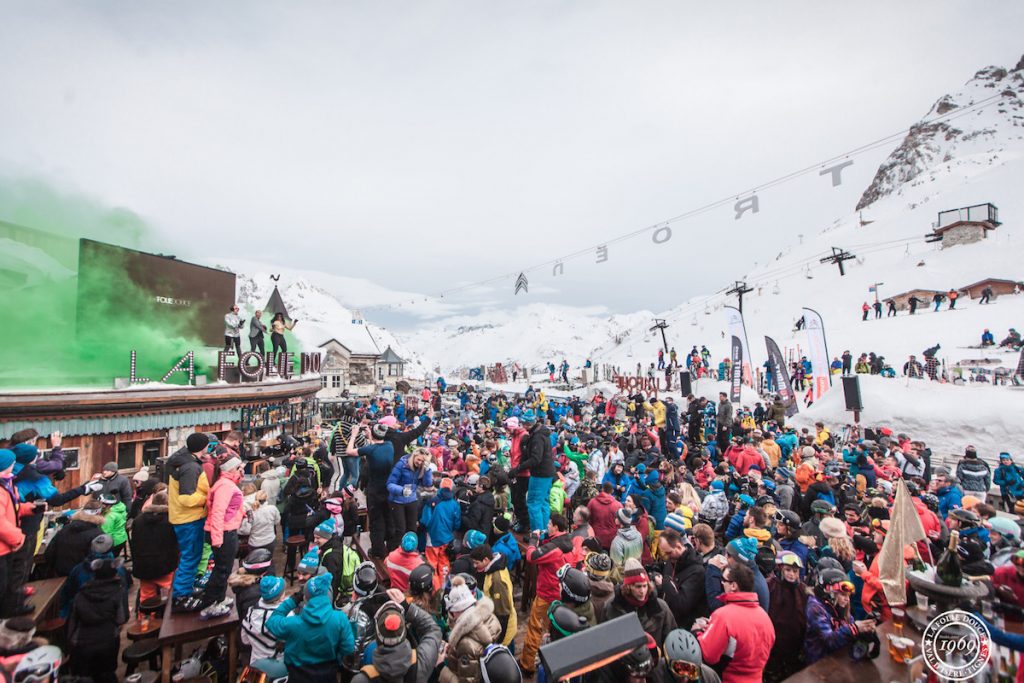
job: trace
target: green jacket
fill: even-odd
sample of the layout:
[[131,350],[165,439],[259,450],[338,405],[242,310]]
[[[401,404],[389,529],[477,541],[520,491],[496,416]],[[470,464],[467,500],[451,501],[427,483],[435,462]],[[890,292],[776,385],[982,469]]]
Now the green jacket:
[[127,515],[127,510],[123,502],[118,502],[105,511],[105,520],[101,526],[101,530],[105,533],[110,535],[115,546],[125,543],[127,540],[126,523]]

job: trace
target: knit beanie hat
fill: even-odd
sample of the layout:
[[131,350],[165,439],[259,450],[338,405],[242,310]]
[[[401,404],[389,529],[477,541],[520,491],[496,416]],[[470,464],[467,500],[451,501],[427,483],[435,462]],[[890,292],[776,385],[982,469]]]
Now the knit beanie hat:
[[336,526],[333,518],[329,518],[317,526],[314,530],[314,535],[321,538],[330,539],[335,535]]
[[465,534],[464,541],[466,546],[470,549],[475,548],[487,542],[487,536],[482,532],[475,529],[471,529]]
[[725,485],[723,481],[715,479],[711,484],[711,489],[715,491],[724,491]]
[[454,483],[452,479],[448,477],[441,478],[440,487],[441,488],[450,490],[454,488]]
[[200,452],[206,448],[209,443],[209,437],[204,433],[197,432],[188,436],[186,440],[186,446],[189,452],[194,454]]
[[472,607],[476,602],[475,596],[461,576],[456,575],[451,582],[452,585],[446,600],[449,612],[461,613]]
[[274,599],[283,593],[286,583],[283,578],[271,575],[263,576],[260,582],[260,594],[263,599],[269,601]]
[[314,548],[305,554],[300,561],[297,567],[297,570],[306,574],[312,574],[316,573],[319,566],[319,556],[318,549]]
[[664,527],[668,529],[672,529],[682,534],[686,533],[692,524],[688,519],[678,512],[674,512],[667,515],[664,522]]
[[785,480],[789,480],[793,479],[793,473],[788,467],[781,466],[776,469],[776,475],[781,477]]
[[753,507],[756,503],[754,499],[750,496],[746,494],[741,494],[738,498],[739,502],[745,507]]
[[401,540],[401,549],[405,552],[410,553],[417,550],[419,542],[418,537],[415,533],[410,531],[404,534]]
[[380,645],[394,647],[405,641],[406,637],[406,626],[403,608],[399,604],[389,600],[381,606],[374,617],[376,636]]
[[649,581],[647,574],[639,560],[635,558],[628,558],[624,565],[623,585],[630,585]]
[[610,575],[612,568],[612,563],[610,558],[607,554],[601,553],[589,553],[586,558],[585,572],[593,579],[607,579]]
[[242,468],[243,464],[240,458],[236,457],[229,457],[224,463],[220,465],[220,471],[226,473],[238,469]]
[[6,449],[0,449],[0,472],[3,472],[11,468],[16,463],[16,457],[13,451]]
[[324,572],[308,580],[305,586],[305,591],[309,597],[315,597],[319,595],[328,594],[331,592],[331,587],[333,579],[333,575],[329,572]]
[[632,513],[627,510],[623,507],[624,508],[619,508],[616,514],[619,524],[623,526],[628,526],[632,525],[633,521]]
[[90,553],[94,556],[99,556],[111,552],[113,545],[113,538],[108,534],[102,533],[93,539],[90,545]]
[[752,562],[756,557],[758,542],[753,538],[745,537],[735,539],[729,542],[726,547],[728,554],[746,563]]
[[13,451],[17,462],[23,464],[30,464],[38,457],[38,449],[35,445],[27,443],[20,443],[13,446]]
[[828,538],[832,538],[846,536],[846,527],[844,522],[835,518],[829,517],[821,520],[819,527],[820,531]]

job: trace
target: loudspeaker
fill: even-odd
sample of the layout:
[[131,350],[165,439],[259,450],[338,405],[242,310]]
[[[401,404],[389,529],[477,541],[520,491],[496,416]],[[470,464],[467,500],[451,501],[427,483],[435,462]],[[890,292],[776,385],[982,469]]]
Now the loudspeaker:
[[859,383],[859,377],[856,375],[842,375],[844,397],[847,410],[853,410],[858,411],[863,410],[863,405]]
[[691,379],[691,375],[689,371],[680,371],[680,394],[685,397],[692,393]]

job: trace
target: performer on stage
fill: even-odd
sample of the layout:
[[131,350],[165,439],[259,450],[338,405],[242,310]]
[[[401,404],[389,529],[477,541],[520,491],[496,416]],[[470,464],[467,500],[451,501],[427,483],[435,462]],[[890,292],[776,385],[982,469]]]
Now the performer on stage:
[[264,335],[267,333],[267,326],[261,321],[262,311],[256,310],[253,317],[250,321],[250,329],[249,333],[250,347],[251,351],[259,351],[262,357],[265,353]]
[[271,331],[272,353],[276,362],[279,349],[281,353],[287,353],[287,346],[284,334],[285,330],[292,330],[298,321],[296,318],[286,323],[283,312],[277,312],[271,322]]
[[245,320],[239,316],[239,308],[237,304],[232,306],[224,318],[225,324],[224,351],[230,351],[233,345],[238,357],[241,357],[240,342],[240,330],[244,324]]

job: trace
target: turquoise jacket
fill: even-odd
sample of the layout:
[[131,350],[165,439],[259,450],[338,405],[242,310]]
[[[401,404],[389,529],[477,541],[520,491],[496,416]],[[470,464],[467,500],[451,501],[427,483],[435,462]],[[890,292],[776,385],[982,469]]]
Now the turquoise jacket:
[[343,658],[354,651],[354,638],[350,622],[343,612],[333,609],[331,602],[331,596],[328,592],[305,599],[301,612],[288,616],[296,607],[294,599],[290,597],[282,602],[267,620],[265,626],[271,635],[285,643],[284,652],[284,663],[290,667],[299,667],[330,662],[340,663]]

